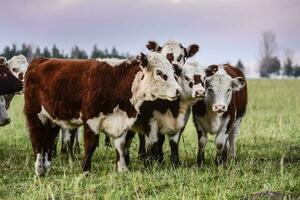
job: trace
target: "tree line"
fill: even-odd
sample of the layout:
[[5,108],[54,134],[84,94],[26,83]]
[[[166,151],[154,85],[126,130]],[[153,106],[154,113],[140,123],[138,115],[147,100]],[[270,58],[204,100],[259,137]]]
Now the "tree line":
[[12,44],[11,46],[5,46],[0,54],[0,55],[5,57],[9,59],[16,55],[20,55],[21,54],[25,56],[29,62],[34,58],[44,57],[47,58],[71,58],[76,59],[99,58],[126,58],[130,57],[130,53],[119,53],[115,46],[114,48],[113,46],[111,50],[106,49],[108,48],[101,49],[96,45],[94,45],[92,50],[90,54],[89,54],[83,49],[82,49],[76,45],[72,48],[70,54],[66,53],[62,50],[57,47],[58,46],[54,44],[51,48],[45,47],[42,49],[39,47],[34,48],[30,45],[23,43],[19,49],[16,44]]

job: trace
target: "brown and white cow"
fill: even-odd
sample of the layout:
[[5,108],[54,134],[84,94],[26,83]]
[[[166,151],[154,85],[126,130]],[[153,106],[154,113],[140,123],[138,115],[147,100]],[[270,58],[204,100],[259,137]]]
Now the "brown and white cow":
[[[163,152],[162,148],[165,134],[169,137],[169,142],[171,150],[171,161],[173,166],[177,166],[179,164],[178,145],[184,128],[189,117],[191,106],[205,97],[205,89],[203,83],[205,75],[204,69],[196,61],[185,63],[181,69],[181,73],[177,77],[177,81],[182,89],[182,93],[178,99],[174,101],[162,100],[158,100],[151,102],[145,102],[141,107],[141,111],[136,124],[137,127],[143,127],[142,131],[144,135],[140,134],[140,157],[147,160],[146,165],[150,159],[155,159],[162,163],[163,159]],[[154,136],[156,140],[153,140]]]
[[225,65],[212,65],[207,68],[206,73],[205,88],[206,86],[206,97],[204,100],[200,101],[193,106],[193,117],[198,135],[198,144],[199,146],[197,162],[200,167],[204,161],[204,152],[207,141],[207,133],[215,134],[215,144],[217,149],[216,164],[220,163],[227,160],[227,157],[234,160],[236,153],[236,136],[240,126],[241,122],[246,110],[247,100],[247,83],[244,74],[238,69],[227,64]]
[[124,158],[125,154],[124,149],[127,130],[133,125],[136,120],[140,107],[144,101],[151,101],[158,98],[171,100],[175,100],[180,94],[181,89],[175,79],[172,66],[162,54],[153,52],[146,56],[143,53],[138,60],[128,60],[113,65],[109,62],[93,60],[38,59],[32,61],[25,76],[25,113],[29,129],[31,140],[36,157],[35,168],[36,175],[43,175],[51,168],[51,149],[60,127],[67,129],[73,129],[83,125],[84,129],[84,148],[85,152],[82,164],[82,168],[85,173],[91,170],[91,158],[98,144],[98,139],[100,131],[107,133],[113,139],[113,143],[116,149],[117,155],[117,167],[118,171],[123,171],[128,169]]
[[[15,76],[11,70],[10,72],[10,66],[7,61],[5,57],[0,57],[0,126],[2,126],[6,125],[10,123],[10,119],[7,113],[7,111],[13,98],[15,94],[23,90],[23,82],[16,77]],[[10,61],[15,59],[15,57],[13,57]],[[27,63],[26,59],[25,60]]]
[[[190,112],[190,107],[196,99],[192,94],[191,90],[200,92],[197,96],[201,98],[203,89],[200,83],[200,79],[194,80],[194,77],[201,77],[202,72],[198,65],[190,68],[188,67],[193,65],[187,65],[184,69],[184,64],[186,60],[196,54],[200,47],[194,43],[187,48],[183,47],[182,44],[173,40],[168,40],[162,47],[154,41],[149,41],[146,47],[151,51],[161,52],[173,65],[178,81],[183,89],[183,92],[181,97],[175,101],[170,101],[159,99],[153,102],[146,102],[142,105],[140,114],[136,123],[139,128],[135,129],[134,131],[139,132],[140,142],[139,154],[141,158],[154,158],[162,161],[162,145],[164,141],[164,136],[165,134],[169,136],[172,152],[171,159],[175,166],[178,162],[178,142],[183,128],[184,128]],[[134,132],[129,132],[133,135],[134,135]]]

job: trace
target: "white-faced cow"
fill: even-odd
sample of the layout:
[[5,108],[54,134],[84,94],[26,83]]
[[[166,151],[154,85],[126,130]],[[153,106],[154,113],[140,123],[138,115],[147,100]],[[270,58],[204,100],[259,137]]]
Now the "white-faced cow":
[[230,158],[235,158],[236,152],[236,136],[241,122],[246,110],[247,100],[247,83],[244,74],[238,69],[229,65],[212,65],[207,68],[206,73],[205,88],[206,86],[206,97],[204,100],[200,101],[193,106],[194,123],[196,127],[198,135],[198,143],[199,147],[197,161],[199,166],[203,165],[205,147],[207,143],[207,132],[216,135],[215,140],[215,144],[217,149],[216,164],[226,161],[228,156]]
[[124,150],[127,131],[135,122],[141,105],[145,101],[151,101],[158,98],[172,100],[177,99],[180,94],[181,89],[175,79],[173,67],[162,54],[152,52],[146,57],[143,53],[138,60],[130,60],[112,65],[108,62],[92,60],[37,59],[32,61],[25,76],[25,113],[32,143],[34,152],[36,156],[35,171],[37,175],[43,175],[51,168],[51,149],[60,128],[71,129],[76,128],[83,124],[84,130],[84,157],[82,163],[82,168],[85,173],[91,170],[91,158],[98,144],[98,139],[100,131],[107,133],[113,139],[113,143],[116,149],[117,155],[117,167],[118,171],[128,170],[124,156],[126,156]]
[[[141,158],[146,159],[146,163],[147,165],[149,160],[153,159],[163,162],[163,152],[162,147],[165,135],[169,136],[169,142],[171,150],[171,161],[173,166],[177,166],[179,163],[178,146],[180,138],[189,116],[191,106],[205,97],[205,89],[203,83],[205,75],[204,68],[200,67],[196,61],[185,63],[181,69],[181,73],[177,75],[177,81],[182,89],[182,93],[178,99],[174,101],[162,100],[158,100],[151,102],[145,102],[141,107],[141,112],[136,123],[138,127],[143,127],[142,132],[144,132],[144,138],[140,133],[140,153],[142,153]],[[153,137],[157,138],[153,141]]]
[[[177,165],[178,161],[178,142],[181,134],[179,130],[184,128],[190,112],[189,107],[182,106],[188,104],[192,105],[192,103],[187,100],[185,95],[189,94],[191,98],[190,90],[190,86],[185,87],[184,82],[181,82],[184,92],[182,98],[175,101],[170,101],[159,99],[153,102],[145,102],[141,108],[141,113],[138,118],[136,125],[134,126],[134,130],[130,132],[131,137],[128,138],[130,139],[134,136],[134,131],[139,132],[140,142],[139,154],[141,159],[149,160],[149,158],[154,158],[162,161],[162,145],[164,141],[164,136],[165,134],[169,135],[172,151],[171,159],[174,165]],[[186,61],[186,59],[196,54],[200,47],[194,43],[187,48],[183,47],[181,44],[173,40],[168,40],[162,47],[153,41],[149,41],[147,45],[148,50],[162,53],[172,64],[179,82],[184,79],[183,77],[185,72],[191,77],[188,78],[192,88],[195,89],[201,81],[201,71],[198,66],[181,73],[183,66]],[[200,89],[198,94],[201,99],[203,89]],[[195,82],[193,74],[197,79]],[[195,88],[193,84],[196,84]]]
[[[2,126],[6,125],[10,123],[10,119],[7,113],[7,109],[9,108],[11,101],[15,94],[23,90],[23,82],[16,77],[15,76],[11,70],[10,72],[10,67],[5,57],[0,57],[0,126]],[[12,61],[15,57],[11,59]]]

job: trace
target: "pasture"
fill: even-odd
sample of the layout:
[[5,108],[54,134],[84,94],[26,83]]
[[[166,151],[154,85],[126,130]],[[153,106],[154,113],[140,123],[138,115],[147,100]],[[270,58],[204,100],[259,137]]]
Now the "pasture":
[[[45,177],[39,178],[34,175],[34,160],[33,153],[26,129],[25,119],[23,113],[23,97],[19,96],[14,99],[9,112],[12,122],[8,126],[0,128],[0,199],[173,199],[243,199],[260,198],[267,199],[271,193],[277,198],[300,198],[300,80],[250,80],[248,84],[249,94],[249,100],[247,112],[241,127],[237,142],[237,160],[218,167],[214,165],[215,147],[211,135],[206,149],[206,158],[203,168],[198,168],[196,164],[197,144],[197,136],[191,120],[185,130],[180,146],[180,158],[183,164],[178,168],[172,169],[169,158],[169,147],[166,142],[164,146],[165,162],[162,166],[155,164],[151,169],[143,169],[143,164],[137,158],[138,141],[136,136],[131,147],[131,157],[130,172],[122,173],[117,173],[115,169],[115,151],[111,148],[104,147],[104,135],[100,136],[100,146],[94,154],[92,164],[92,173],[87,177],[82,175],[80,167],[82,153],[76,158],[72,166],[59,154],[53,161],[52,171]],[[81,141],[81,151],[83,146]]]

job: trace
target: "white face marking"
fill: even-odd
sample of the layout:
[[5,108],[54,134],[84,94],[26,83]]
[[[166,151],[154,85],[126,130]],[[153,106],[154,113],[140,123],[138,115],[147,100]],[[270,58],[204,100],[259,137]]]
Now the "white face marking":
[[[158,98],[162,99],[173,100],[177,99],[177,91],[181,92],[181,89],[175,79],[174,75],[174,71],[172,66],[162,53],[152,52],[147,56],[149,66],[145,69],[143,68],[144,75],[144,79],[142,81],[140,86],[146,95],[146,100],[154,100]],[[166,81],[164,78],[162,77],[166,77]]]
[[109,64],[110,66],[114,67],[121,64],[122,63],[128,61],[127,59],[111,58],[97,58],[96,60],[100,62],[105,62]]
[[19,78],[19,74],[22,73],[23,73],[23,77],[25,74],[29,64],[28,63],[25,56],[21,55],[17,56],[15,56],[10,59],[7,63],[8,63],[8,66],[11,72],[13,73],[15,77]]
[[115,138],[113,138],[113,143],[119,154],[119,160],[117,162],[117,168],[118,172],[128,171],[128,169],[125,161],[124,154],[124,150],[126,134],[122,134],[121,137]]
[[107,114],[109,115],[103,115],[101,112],[98,117],[93,118],[87,120],[87,123],[91,129],[95,134],[100,134],[98,133],[102,130],[104,131],[112,137],[116,138],[121,136],[122,135],[124,131],[128,130],[134,123],[137,117],[133,118],[128,118],[127,113],[119,108],[119,106],[118,106],[114,108],[113,113]]
[[5,122],[5,121],[9,119],[9,117],[7,113],[6,106],[6,102],[4,97],[2,96],[0,96],[0,125],[4,124]]
[[66,120],[62,120],[55,118],[57,119],[52,118],[48,112],[47,112],[43,106],[42,107],[41,111],[42,112],[38,113],[38,117],[42,123],[43,124],[45,125],[48,121],[49,120],[52,124],[57,125],[65,129],[71,129],[79,127],[83,123],[81,119],[82,118],[76,119]]
[[45,172],[43,160],[43,155],[42,157],[41,153],[38,153],[36,156],[35,168],[35,172],[37,176],[43,175]]
[[154,143],[155,143],[159,140],[158,139],[157,135],[158,127],[156,120],[152,120],[154,119],[150,120],[150,131],[148,137],[146,134],[145,137],[145,147],[147,151],[150,150]]
[[163,46],[161,52],[163,55],[167,56],[167,54],[173,54],[174,61],[173,59],[172,64],[176,64],[182,67],[185,62],[185,52],[183,47],[177,42],[173,40],[168,40]]
[[[197,98],[202,99],[197,96],[198,93],[205,93],[205,89],[203,85],[204,82],[205,72],[204,68],[199,65],[196,61],[188,61],[182,68],[182,74],[181,76],[178,80],[180,86],[183,90],[181,96],[184,99],[188,99]],[[195,76],[201,76],[201,82],[197,83],[197,81],[195,84]]]
[[227,111],[229,105],[231,101],[233,88],[232,87],[232,83],[233,79],[226,73],[223,67],[219,67],[218,71],[213,75],[207,78],[206,81],[206,89],[207,96],[206,100],[211,107],[212,110],[216,112],[217,110],[215,109],[220,108],[223,106],[224,110],[224,112]]

